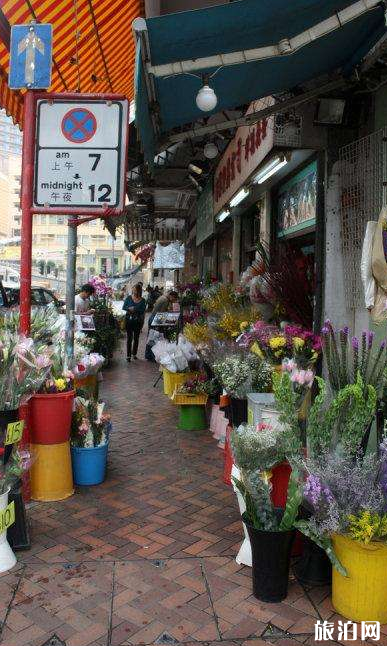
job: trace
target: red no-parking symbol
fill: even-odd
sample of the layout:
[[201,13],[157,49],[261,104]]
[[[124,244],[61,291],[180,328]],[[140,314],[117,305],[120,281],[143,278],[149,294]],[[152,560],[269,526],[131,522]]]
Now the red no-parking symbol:
[[95,134],[97,127],[97,122],[93,113],[87,109],[78,107],[71,110],[64,115],[61,125],[62,133],[66,139],[73,143],[84,143],[90,140]]

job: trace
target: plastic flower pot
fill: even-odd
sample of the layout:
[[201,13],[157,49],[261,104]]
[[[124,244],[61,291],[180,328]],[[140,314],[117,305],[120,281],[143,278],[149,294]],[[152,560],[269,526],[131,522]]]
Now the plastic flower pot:
[[325,551],[307,537],[303,535],[303,547],[302,554],[300,558],[293,568],[297,578],[303,585],[315,586],[330,585],[332,578],[332,565]]
[[[252,567],[252,555],[250,541],[248,532],[245,524],[242,520],[242,523],[244,535],[244,539],[242,543],[238,553],[236,557],[236,562],[241,565]],[[232,485],[237,498],[239,508],[242,519],[245,512],[246,508],[245,502],[243,497],[233,481],[232,480]],[[231,477],[232,478],[240,479],[240,472],[237,466],[235,464],[232,466]]]
[[295,530],[285,531],[269,531],[257,530],[249,523],[244,513],[243,518],[246,525],[250,540],[252,552],[252,575],[253,593],[256,598],[262,601],[270,603],[276,603],[281,601],[286,598],[288,590],[288,585],[291,550],[295,534]]
[[[31,545],[26,515],[25,507],[21,491],[21,480],[18,480],[11,489],[9,493],[9,501],[15,502],[15,523],[8,528],[7,533],[7,539],[13,550],[23,550],[30,549]],[[18,421],[19,417],[18,409],[0,411],[0,431],[1,443],[3,443],[7,429],[8,424],[14,422]],[[12,451],[13,445],[6,445],[4,455],[4,463],[5,465],[8,461]]]
[[233,397],[230,398],[231,408],[231,422],[233,427],[236,428],[241,424],[247,422],[248,416],[248,410],[247,399],[240,399]]
[[66,499],[74,493],[71,459],[69,442],[55,444],[33,444],[31,447],[31,452],[34,456],[35,460],[32,465],[30,474],[31,490],[31,499],[41,501],[58,501]]
[[[8,542],[7,537],[7,531],[5,530],[0,533],[0,573],[5,572],[9,570],[15,565],[17,561],[15,555],[12,550]],[[6,509],[8,504],[8,500],[9,490],[0,496],[0,513]]]
[[32,443],[49,445],[60,444],[69,440],[70,434],[73,403],[75,390],[65,392],[44,394],[34,394],[30,401],[31,421],[31,429]]
[[72,466],[73,472],[74,484],[82,486],[97,485],[102,483],[105,480],[108,450],[108,442],[100,446],[87,448],[75,447],[71,447]]
[[207,424],[205,412],[205,407],[202,405],[180,405],[180,411],[178,427],[180,430],[193,431],[199,431],[207,429]]
[[387,545],[380,542],[372,542],[367,545],[362,544],[342,535],[332,535],[334,550],[339,560],[347,572],[347,577],[342,576],[334,567],[332,571],[332,603],[336,611],[343,616],[353,621],[378,621],[383,624],[387,622]]

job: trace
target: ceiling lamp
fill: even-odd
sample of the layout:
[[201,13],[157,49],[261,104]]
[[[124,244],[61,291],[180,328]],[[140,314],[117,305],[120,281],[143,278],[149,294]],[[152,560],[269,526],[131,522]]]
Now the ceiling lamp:
[[217,157],[219,151],[215,143],[211,142],[209,142],[205,144],[203,152],[204,152],[204,156],[209,159],[213,159]]
[[272,160],[267,164],[257,173],[253,179],[253,183],[262,184],[273,175],[276,173],[284,166],[289,162],[285,157],[277,157]]
[[216,218],[219,223],[223,222],[230,214],[230,210],[229,209],[225,209],[219,213]]
[[212,111],[216,107],[217,103],[217,97],[213,89],[208,85],[209,79],[208,75],[203,76],[203,85],[200,89],[196,97],[196,104],[198,108],[202,111],[207,112]]
[[230,207],[235,207],[247,197],[249,193],[249,189],[243,188],[230,200]]

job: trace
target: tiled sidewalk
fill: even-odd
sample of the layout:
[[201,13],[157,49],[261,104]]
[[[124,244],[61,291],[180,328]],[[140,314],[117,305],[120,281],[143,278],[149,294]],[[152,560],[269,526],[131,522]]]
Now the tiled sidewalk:
[[32,505],[29,511],[32,527],[32,550],[19,555],[19,563],[13,571],[0,577],[0,611],[3,622],[2,641],[3,646],[61,646],[91,646],[192,643],[257,646],[268,641],[284,646],[314,642],[314,624],[317,619],[333,617],[328,589],[305,590],[292,578],[287,601],[280,604],[259,603],[251,594],[250,569],[236,565],[235,558],[241,539],[241,525],[234,494],[222,481],[223,460],[221,452],[208,433],[178,432],[176,409],[163,394],[161,382],[153,388],[157,373],[155,366],[142,360],[129,364],[118,354],[114,366],[105,372],[102,393],[112,415],[114,427],[106,483],[94,488],[79,488],[74,496],[63,502]]

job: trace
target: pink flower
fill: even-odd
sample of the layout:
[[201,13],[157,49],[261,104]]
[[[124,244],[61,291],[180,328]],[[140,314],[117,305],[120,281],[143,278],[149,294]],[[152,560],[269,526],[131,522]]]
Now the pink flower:
[[18,355],[23,355],[32,350],[34,344],[33,339],[27,337],[23,335],[20,335],[19,340],[15,347],[15,353]]
[[51,359],[45,354],[41,354],[36,356],[35,361],[35,365],[39,370],[42,369],[49,367],[51,364]]

